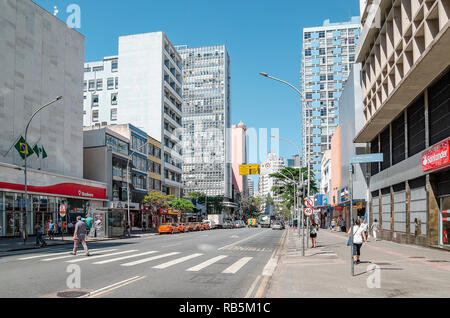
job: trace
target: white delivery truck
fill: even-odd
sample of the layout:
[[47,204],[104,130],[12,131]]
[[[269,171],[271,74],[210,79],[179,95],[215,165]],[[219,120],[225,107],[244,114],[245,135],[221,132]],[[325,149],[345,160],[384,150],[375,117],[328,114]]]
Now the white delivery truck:
[[209,214],[207,218],[211,223],[211,229],[214,229],[223,228],[223,223],[224,215],[222,214]]

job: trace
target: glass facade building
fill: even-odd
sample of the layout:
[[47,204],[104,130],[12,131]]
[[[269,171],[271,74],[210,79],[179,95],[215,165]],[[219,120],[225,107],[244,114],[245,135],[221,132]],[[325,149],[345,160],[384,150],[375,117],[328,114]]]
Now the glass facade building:
[[186,194],[198,191],[211,196],[218,196],[231,197],[231,150],[230,146],[231,110],[231,101],[230,86],[231,82],[230,61],[225,45],[191,48],[180,45],[177,49],[183,61],[183,136],[183,183]]
[[315,172],[317,181],[321,179],[321,166],[322,154],[331,147],[331,138],[336,128],[339,124],[339,102],[345,82],[350,74],[352,65],[355,61],[355,52],[360,34],[360,17],[353,17],[350,21],[341,23],[331,23],[327,19],[321,27],[304,28],[303,33],[303,41],[301,75],[301,89],[305,99],[302,106],[302,118],[303,122],[302,129],[303,162],[309,162],[311,169]]

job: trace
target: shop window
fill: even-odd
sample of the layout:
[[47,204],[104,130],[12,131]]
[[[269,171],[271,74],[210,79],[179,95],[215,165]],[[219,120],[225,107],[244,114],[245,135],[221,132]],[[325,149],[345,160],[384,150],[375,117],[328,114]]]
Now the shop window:
[[390,131],[388,126],[380,135],[380,148],[381,154],[382,152],[384,156],[383,161],[381,164],[381,171],[382,171],[390,167],[390,155],[391,151],[390,146]]
[[450,118],[450,70],[445,75],[434,84],[429,90],[429,124],[430,144],[433,145],[450,136],[450,124],[449,126]]
[[408,156],[410,157],[420,152],[425,149],[426,145],[425,140],[425,126],[424,103],[424,97],[423,95],[415,101],[412,105],[407,108],[408,124]]
[[400,117],[393,121],[392,126],[392,149],[393,165],[397,164],[405,159],[405,127],[404,114],[402,113]]

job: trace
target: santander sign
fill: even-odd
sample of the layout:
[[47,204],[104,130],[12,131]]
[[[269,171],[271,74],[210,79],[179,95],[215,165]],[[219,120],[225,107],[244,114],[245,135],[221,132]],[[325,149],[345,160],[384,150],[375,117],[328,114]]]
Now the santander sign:
[[424,172],[432,170],[436,170],[444,168],[450,166],[450,137],[443,141],[433,146],[428,150],[423,153],[422,158],[422,168]]

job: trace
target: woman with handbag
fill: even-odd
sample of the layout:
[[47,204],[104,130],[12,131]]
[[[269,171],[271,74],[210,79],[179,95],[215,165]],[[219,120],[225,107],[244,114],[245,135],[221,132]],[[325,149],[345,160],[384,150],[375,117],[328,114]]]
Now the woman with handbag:
[[351,245],[351,235],[353,234],[353,258],[354,264],[360,264],[360,253],[362,245],[367,243],[367,240],[364,229],[361,225],[359,219],[357,219],[354,226],[353,227],[353,233],[352,232],[352,228],[350,228],[348,232],[349,238],[347,245]]

